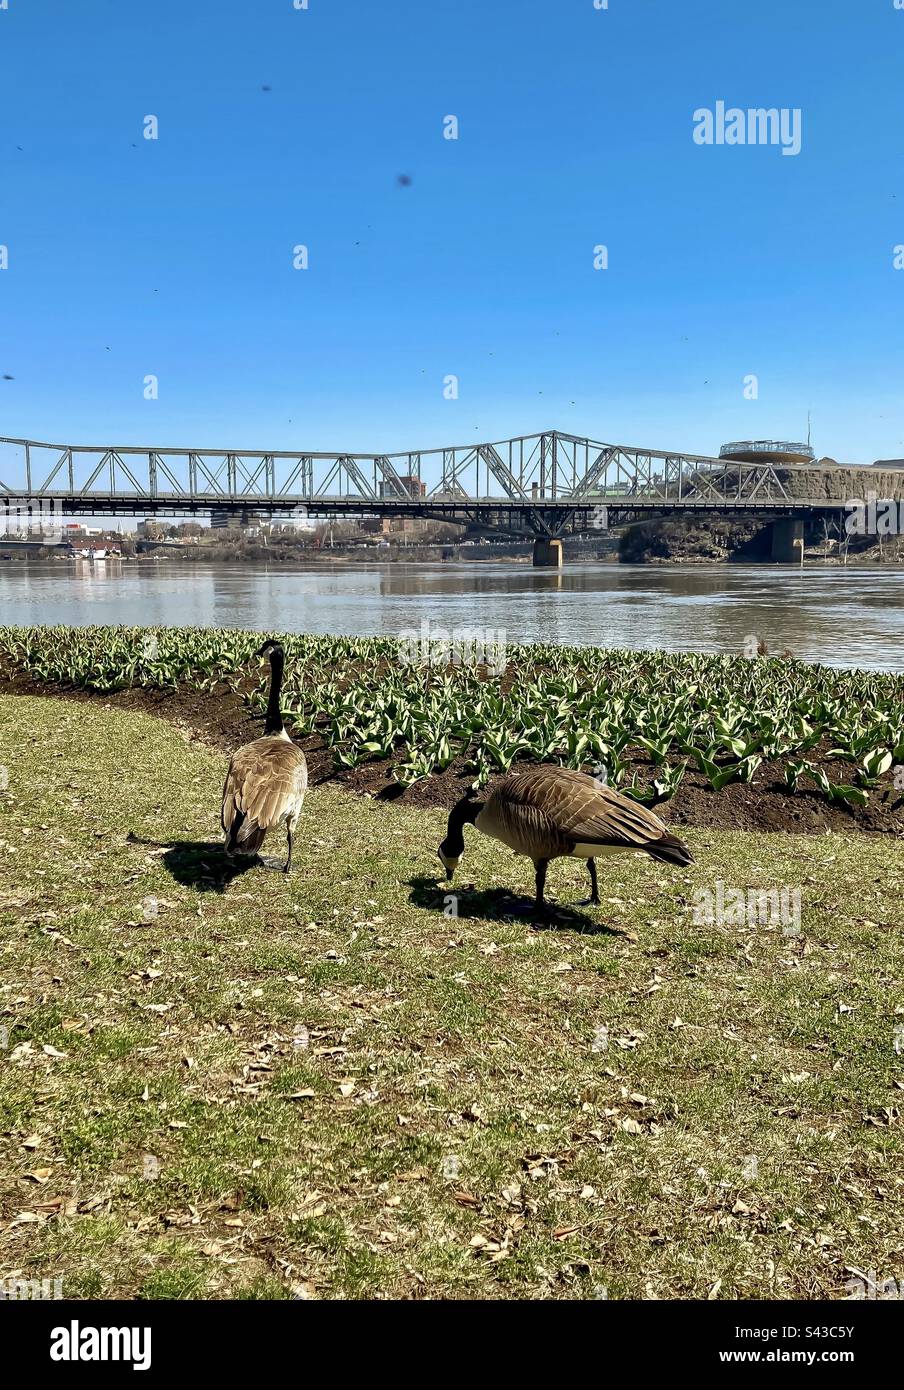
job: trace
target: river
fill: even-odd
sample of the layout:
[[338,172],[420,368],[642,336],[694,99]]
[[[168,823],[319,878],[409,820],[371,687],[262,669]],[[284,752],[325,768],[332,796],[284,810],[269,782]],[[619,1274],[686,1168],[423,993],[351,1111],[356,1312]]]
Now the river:
[[306,568],[106,562],[0,563],[0,622],[26,625],[61,624],[193,625],[298,632],[396,636],[413,632],[478,628],[495,641],[741,652],[752,633],[764,639],[772,653],[790,649],[797,658],[834,665],[904,671],[904,572],[871,567],[668,566],[654,567],[576,562],[558,573],[507,562],[320,564]]

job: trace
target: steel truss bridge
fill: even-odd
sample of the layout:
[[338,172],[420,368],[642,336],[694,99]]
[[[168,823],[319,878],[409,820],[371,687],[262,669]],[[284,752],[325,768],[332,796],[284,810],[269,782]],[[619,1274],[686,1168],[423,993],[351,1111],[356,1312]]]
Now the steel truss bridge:
[[805,473],[820,477],[820,493],[826,476],[818,467],[739,461],[607,444],[556,430],[499,441],[389,454],[69,445],[0,437],[0,516],[36,512],[39,516],[211,514],[242,519],[383,515],[417,517],[478,525],[489,531],[548,539],[597,530],[648,516],[680,512],[759,513],[765,520],[842,512],[847,500],[818,495],[807,497],[788,487],[789,474]]

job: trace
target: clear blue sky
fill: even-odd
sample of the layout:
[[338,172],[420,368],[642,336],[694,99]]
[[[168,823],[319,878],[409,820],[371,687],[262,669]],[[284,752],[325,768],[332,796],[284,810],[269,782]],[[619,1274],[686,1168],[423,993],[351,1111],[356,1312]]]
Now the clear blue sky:
[[[893,270],[893,246],[904,241],[904,13],[886,0],[611,0],[607,11],[586,0],[313,0],[304,12],[287,0],[10,0],[0,15],[0,242],[9,247],[9,269],[0,272],[0,375],[0,434],[89,443],[369,450],[443,445],[556,427],[606,440],[708,453],[732,437],[804,437],[810,407],[816,451],[856,462],[904,454],[904,271]],[[794,158],[775,147],[699,147],[692,138],[695,109],[727,104],[802,108],[803,150]],[[307,243],[311,268],[293,270],[292,246]],[[608,245],[610,269],[593,271],[592,247]],[[443,376],[460,377],[459,400],[443,399]],[[443,116],[459,118],[459,140],[442,139]],[[142,138],[145,115],[159,117],[159,140]],[[745,375],[759,376],[759,400],[744,400]],[[159,399],[143,399],[145,375],[159,377]]]

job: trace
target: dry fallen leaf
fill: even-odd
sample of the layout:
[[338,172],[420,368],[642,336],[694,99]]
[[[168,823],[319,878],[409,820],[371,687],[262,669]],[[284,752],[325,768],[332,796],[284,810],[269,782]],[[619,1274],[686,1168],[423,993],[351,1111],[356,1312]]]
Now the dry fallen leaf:
[[53,1171],[53,1167],[42,1167],[26,1173],[22,1176],[27,1179],[39,1184],[46,1183]]

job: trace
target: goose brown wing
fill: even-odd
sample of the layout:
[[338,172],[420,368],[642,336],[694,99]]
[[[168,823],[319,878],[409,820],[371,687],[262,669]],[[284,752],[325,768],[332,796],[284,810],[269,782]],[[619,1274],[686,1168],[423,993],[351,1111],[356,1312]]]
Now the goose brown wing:
[[516,774],[498,789],[506,800],[530,808],[534,814],[539,813],[559,835],[575,843],[644,848],[658,841],[668,833],[665,824],[646,807],[616,793],[584,774],[557,767],[542,767]]
[[241,811],[247,823],[265,830],[279,823],[286,814],[299,809],[307,786],[307,767],[303,751],[283,738],[262,738],[240,748],[231,760],[224,786],[222,820],[224,830],[228,832],[237,814]]

